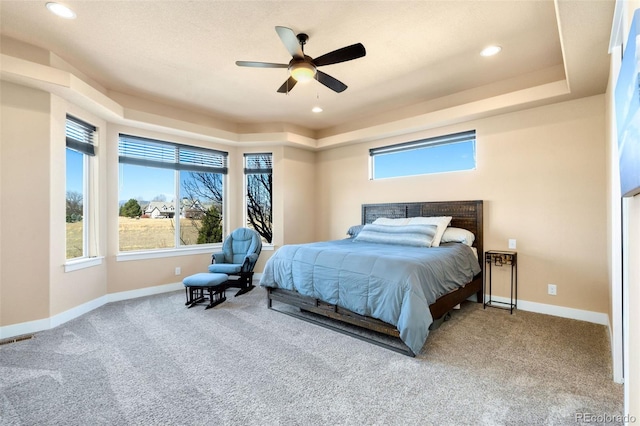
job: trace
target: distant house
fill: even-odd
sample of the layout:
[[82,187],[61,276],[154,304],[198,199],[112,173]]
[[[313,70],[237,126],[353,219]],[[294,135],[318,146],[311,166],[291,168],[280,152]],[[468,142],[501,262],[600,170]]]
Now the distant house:
[[175,206],[173,202],[154,202],[152,201],[144,208],[143,215],[147,216],[151,218],[173,218],[175,215]]
[[[176,215],[175,207],[175,203],[173,202],[150,202],[143,210],[143,216],[151,218],[172,218]],[[210,206],[201,204],[199,200],[192,200],[185,198],[183,198],[180,203],[179,217],[191,219],[202,219]]]
[[208,208],[201,204],[199,200],[191,200],[187,198],[183,198],[181,201],[181,205],[180,216],[184,218],[195,219],[202,219],[207,209]]

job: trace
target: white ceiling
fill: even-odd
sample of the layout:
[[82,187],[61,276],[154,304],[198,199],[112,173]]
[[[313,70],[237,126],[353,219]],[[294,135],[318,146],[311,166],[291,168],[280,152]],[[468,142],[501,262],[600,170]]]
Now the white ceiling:
[[[113,99],[122,99],[125,94],[197,112],[240,126],[284,123],[302,127],[319,136],[335,134],[386,120],[407,118],[431,110],[567,79],[571,93],[542,101],[548,102],[605,93],[609,69],[608,47],[615,0],[461,1],[138,1],[62,0],[77,13],[77,20],[67,20],[54,16],[45,7],[45,1],[0,1],[1,34],[51,51],[101,85]],[[321,68],[349,86],[346,91],[338,95],[316,81],[298,85],[287,95],[275,92],[288,77],[286,69],[239,68],[234,63],[238,60],[288,63],[290,56],[274,30],[277,24],[311,36],[304,50],[311,58],[360,41],[367,50],[366,57]],[[501,54],[487,59],[479,56],[480,49],[492,43],[503,46]],[[325,110],[318,115],[310,111],[317,103]]]

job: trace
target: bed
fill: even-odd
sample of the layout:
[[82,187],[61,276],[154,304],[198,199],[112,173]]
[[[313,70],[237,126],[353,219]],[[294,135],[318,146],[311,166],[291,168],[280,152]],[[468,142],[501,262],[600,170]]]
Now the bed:
[[[475,295],[478,303],[483,302],[482,272],[483,244],[483,202],[479,200],[467,201],[390,203],[362,205],[361,225],[386,223],[381,220],[401,221],[405,218],[451,216],[449,227],[469,230],[474,237],[472,245],[455,242],[443,242],[439,247],[427,248],[375,242],[357,237],[333,241],[282,246],[267,262],[259,284],[267,290],[268,307],[414,357],[421,350],[431,327],[441,321],[457,305]],[[348,327],[333,325],[333,320],[366,329],[372,333],[355,333]],[[400,346],[371,336],[381,333],[401,342]],[[281,303],[297,309],[280,310],[275,307]],[[317,314],[329,321],[318,321],[313,319]],[[421,227],[431,232],[435,227]],[[367,225],[368,231],[377,225]]]

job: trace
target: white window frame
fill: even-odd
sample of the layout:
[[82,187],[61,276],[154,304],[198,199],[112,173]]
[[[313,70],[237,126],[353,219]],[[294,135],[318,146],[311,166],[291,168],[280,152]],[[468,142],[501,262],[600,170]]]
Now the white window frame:
[[[224,239],[227,220],[225,213],[227,198],[228,152],[218,150],[188,145],[146,137],[120,133],[118,138],[119,156],[118,165],[127,164],[175,170],[173,186],[176,210],[174,214],[175,222],[174,247],[168,248],[159,248],[131,251],[120,251],[118,241],[118,253],[116,257],[116,261],[125,261],[208,253],[221,246],[223,242],[204,244],[180,245],[180,213],[177,207],[180,200],[180,171],[199,171],[222,174],[223,195],[222,202],[223,219],[222,224],[222,234]],[[198,162],[197,158],[191,156],[200,153],[206,156],[216,156],[220,162],[214,167],[210,167]],[[176,157],[167,156],[167,152],[155,152],[154,147],[161,149],[175,149]],[[182,160],[180,152],[188,152],[189,158]],[[122,144],[130,142],[134,149],[129,149]],[[150,150],[145,149],[144,144],[149,144]],[[136,147],[134,142],[139,141],[140,145]]]
[[[249,157],[256,156],[262,156],[266,155],[270,156],[271,167],[268,170],[264,169],[263,173],[271,173],[273,178],[273,153],[259,152],[261,153],[244,153],[243,158],[243,168],[244,166],[243,181],[243,220],[244,226],[248,226],[249,221],[248,212],[247,196],[248,194],[248,176],[253,173],[248,167],[247,161]],[[272,242],[268,243],[263,240],[263,249],[272,250],[274,246],[273,241],[273,220],[271,226],[272,238]],[[273,199],[271,200],[272,212],[272,218],[273,216]]]
[[[477,166],[476,151],[476,132],[474,130],[413,141],[370,149],[369,176],[369,180],[375,180],[404,177],[463,171],[475,170]],[[392,155],[409,151],[421,150],[457,144],[465,142],[473,142],[473,167],[469,168],[453,168],[448,170],[430,171],[426,169],[422,172],[410,174],[400,174],[392,176],[376,177],[375,163],[376,159],[384,155]]]
[[[65,157],[66,150],[70,149],[82,154],[82,197],[83,201],[82,222],[82,256],[66,259],[67,238],[65,233],[65,272],[68,272],[97,265],[102,263],[103,257],[98,256],[96,232],[97,226],[94,216],[94,195],[92,189],[92,184],[96,152],[97,130],[95,126],[68,114],[65,121],[65,134],[66,138]],[[67,192],[67,186],[65,181],[65,197]]]

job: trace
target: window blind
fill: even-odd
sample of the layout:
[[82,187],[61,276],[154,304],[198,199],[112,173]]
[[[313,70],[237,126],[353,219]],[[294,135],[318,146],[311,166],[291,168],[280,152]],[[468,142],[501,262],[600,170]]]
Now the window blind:
[[272,153],[244,153],[245,163],[244,174],[263,174],[272,173]]
[[446,135],[432,138],[386,146],[377,148],[373,148],[369,150],[371,156],[393,153],[440,145],[447,144],[451,144],[461,142],[475,141],[475,130]]
[[66,146],[71,149],[90,156],[95,156],[94,136],[96,131],[96,127],[67,114],[66,121]]
[[195,147],[128,135],[119,134],[119,163],[186,171],[228,174],[228,152]]

